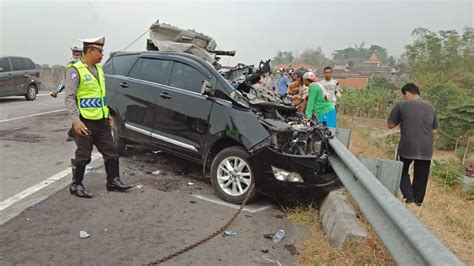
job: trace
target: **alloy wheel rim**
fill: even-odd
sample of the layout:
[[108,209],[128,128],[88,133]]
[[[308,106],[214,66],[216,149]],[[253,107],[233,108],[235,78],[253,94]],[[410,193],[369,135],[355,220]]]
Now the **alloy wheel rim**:
[[250,170],[250,167],[246,161],[238,157],[228,157],[223,160],[220,163],[217,170],[217,180],[220,187],[226,194],[233,196],[242,196],[248,191],[252,181],[252,174]]
[[35,97],[35,92],[34,88],[30,88],[28,94],[29,94],[29,98],[32,99]]

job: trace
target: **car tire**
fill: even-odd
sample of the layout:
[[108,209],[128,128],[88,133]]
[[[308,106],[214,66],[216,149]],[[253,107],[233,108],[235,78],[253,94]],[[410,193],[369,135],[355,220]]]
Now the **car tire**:
[[113,143],[116,151],[120,156],[124,155],[126,146],[125,141],[120,137],[119,122],[116,116],[111,116],[113,121],[113,126],[111,130],[112,131]]
[[256,190],[250,191],[250,186],[255,183],[255,177],[248,159],[249,155],[245,149],[241,147],[234,146],[223,149],[215,156],[211,165],[211,183],[218,196],[225,201],[236,204],[241,204],[244,200],[248,193],[253,193],[249,197],[248,203],[249,202],[255,199],[257,195]]
[[32,101],[36,99],[37,91],[37,89],[35,85],[30,85],[28,88],[28,89],[25,95],[25,99],[28,101]]

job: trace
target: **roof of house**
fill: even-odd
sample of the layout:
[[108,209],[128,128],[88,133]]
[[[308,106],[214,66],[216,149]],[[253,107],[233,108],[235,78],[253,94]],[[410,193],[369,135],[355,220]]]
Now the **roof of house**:
[[378,58],[377,54],[374,52],[373,52],[369,59],[369,60],[363,62],[363,64],[379,64],[381,63],[379,59]]
[[339,87],[343,88],[352,89],[359,89],[364,88],[367,86],[368,82],[368,77],[349,77],[345,79],[340,79],[338,80],[339,84]]
[[276,70],[281,70],[279,69],[283,68],[286,70],[290,68],[290,67],[294,69],[292,70],[296,70],[302,68],[307,69],[311,69],[313,70],[318,68],[317,66],[301,63],[296,63],[292,64],[280,64],[276,66]]

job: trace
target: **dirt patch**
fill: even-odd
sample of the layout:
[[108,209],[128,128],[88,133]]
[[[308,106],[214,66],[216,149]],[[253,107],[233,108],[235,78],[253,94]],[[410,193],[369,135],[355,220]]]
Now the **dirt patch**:
[[40,141],[43,137],[37,134],[26,133],[25,131],[29,129],[29,127],[23,127],[25,128],[21,128],[13,130],[0,130],[0,140],[11,141],[21,142],[32,143],[36,143]]
[[168,178],[159,179],[161,178],[156,179],[152,178],[148,178],[144,179],[141,179],[140,182],[143,186],[146,186],[165,192],[175,191],[181,189],[180,180]]

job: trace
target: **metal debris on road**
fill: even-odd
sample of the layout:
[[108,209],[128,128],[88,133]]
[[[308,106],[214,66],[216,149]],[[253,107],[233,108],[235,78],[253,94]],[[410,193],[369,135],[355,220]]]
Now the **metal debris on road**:
[[157,170],[151,173],[154,175],[158,175],[162,172],[159,170]]
[[160,150],[155,150],[157,151],[153,151],[152,150],[153,154],[158,154],[163,152]]
[[189,186],[193,186],[195,184],[192,182],[188,182],[187,185]]
[[30,218],[27,218],[24,220],[29,221],[30,221]]
[[37,203],[33,205],[33,208],[42,208],[43,207],[43,203],[39,202],[41,203]]
[[141,185],[136,185],[135,187],[136,189],[140,189],[144,186],[140,184]]
[[224,231],[223,235],[224,237],[229,236],[235,236],[238,234],[234,231],[230,230],[225,230],[227,231]]
[[193,204],[194,204],[198,203],[197,202],[193,200],[191,201],[189,202]]
[[80,231],[79,235],[81,239],[84,239],[90,237],[90,234],[88,232],[84,231]]
[[263,253],[267,253],[270,251],[267,249],[262,249],[261,252]]

